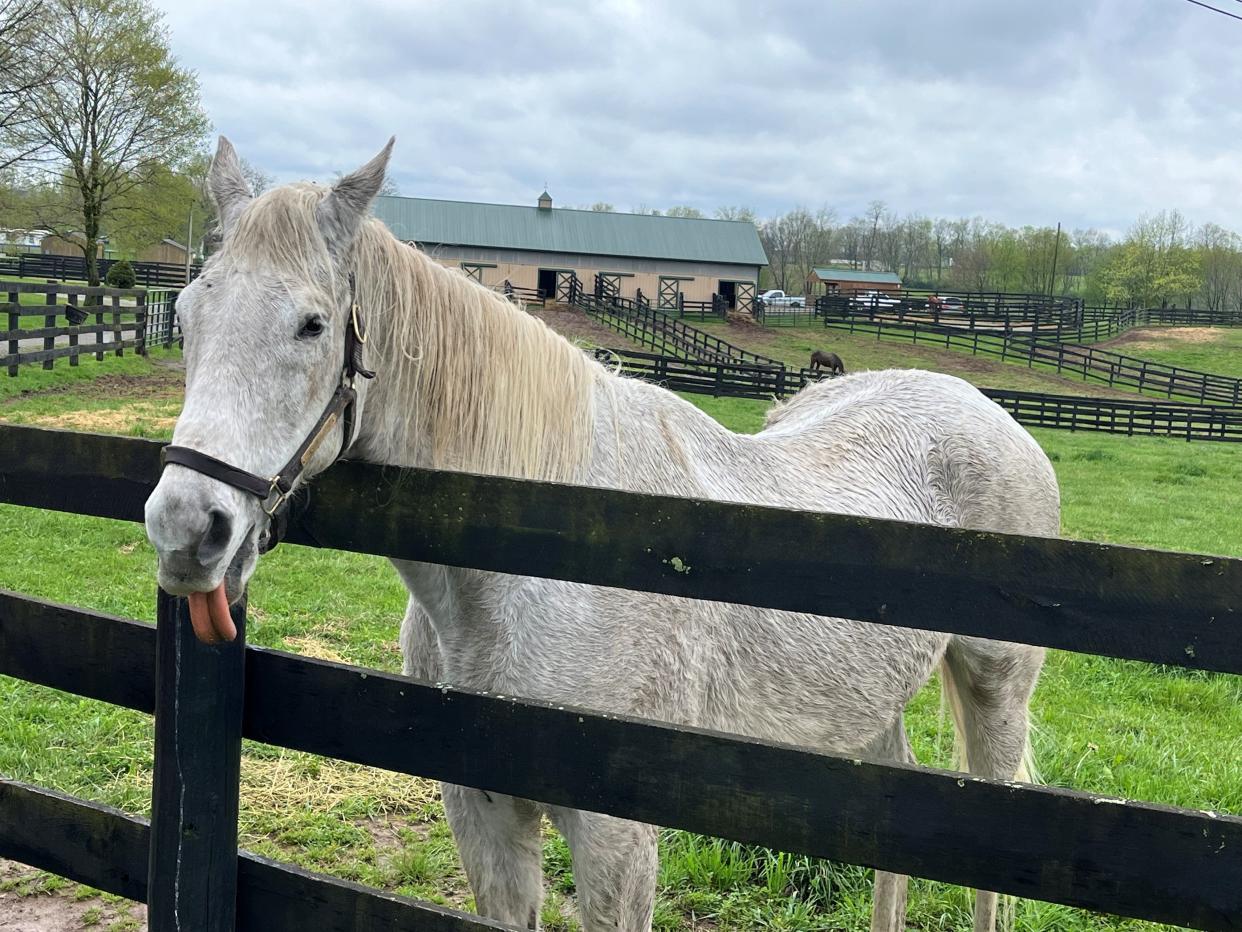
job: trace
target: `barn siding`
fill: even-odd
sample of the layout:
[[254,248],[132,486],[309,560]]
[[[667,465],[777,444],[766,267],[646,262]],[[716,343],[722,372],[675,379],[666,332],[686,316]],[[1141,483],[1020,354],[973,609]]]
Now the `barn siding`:
[[621,296],[633,298],[638,288],[655,304],[660,276],[675,276],[689,279],[680,283],[685,299],[696,301],[709,300],[722,280],[757,282],[758,269],[754,266],[719,263],[694,262],[507,250],[461,246],[428,245],[423,247],[428,255],[447,267],[460,268],[462,264],[479,263],[489,266],[482,269],[482,283],[490,287],[500,287],[506,279],[517,287],[536,288],[538,269],[574,269],[586,290],[594,288],[595,275],[600,272],[622,273]]

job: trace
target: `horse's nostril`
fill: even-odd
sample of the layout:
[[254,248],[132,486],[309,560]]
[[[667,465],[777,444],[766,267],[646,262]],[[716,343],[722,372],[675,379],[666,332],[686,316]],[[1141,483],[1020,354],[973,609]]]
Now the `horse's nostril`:
[[205,566],[215,563],[225,555],[225,550],[232,538],[231,517],[221,509],[211,509],[208,513],[208,526],[199,543],[196,555],[199,562]]

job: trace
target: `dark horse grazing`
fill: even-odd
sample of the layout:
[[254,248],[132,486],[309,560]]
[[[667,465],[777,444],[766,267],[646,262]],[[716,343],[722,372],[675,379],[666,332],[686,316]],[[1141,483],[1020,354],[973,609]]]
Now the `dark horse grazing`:
[[837,354],[816,349],[811,356],[810,371],[818,371],[822,368],[827,369],[830,375],[845,375],[845,369],[841,359]]

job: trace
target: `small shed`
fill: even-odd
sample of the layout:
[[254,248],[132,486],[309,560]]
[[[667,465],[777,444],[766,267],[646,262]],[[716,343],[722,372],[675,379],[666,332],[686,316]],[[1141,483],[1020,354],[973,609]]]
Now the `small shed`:
[[845,293],[863,291],[899,291],[902,286],[901,278],[894,272],[882,272],[826,267],[813,268],[806,281],[806,295]]

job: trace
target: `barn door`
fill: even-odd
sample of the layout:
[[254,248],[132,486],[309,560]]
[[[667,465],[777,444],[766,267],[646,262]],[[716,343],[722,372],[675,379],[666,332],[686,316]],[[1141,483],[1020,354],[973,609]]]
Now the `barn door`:
[[736,309],[740,311],[745,311],[753,313],[755,308],[756,286],[754,282],[744,282],[740,281],[735,283]]
[[679,278],[660,277],[659,282],[657,308],[662,309],[677,309],[679,305],[679,299],[681,282]]

